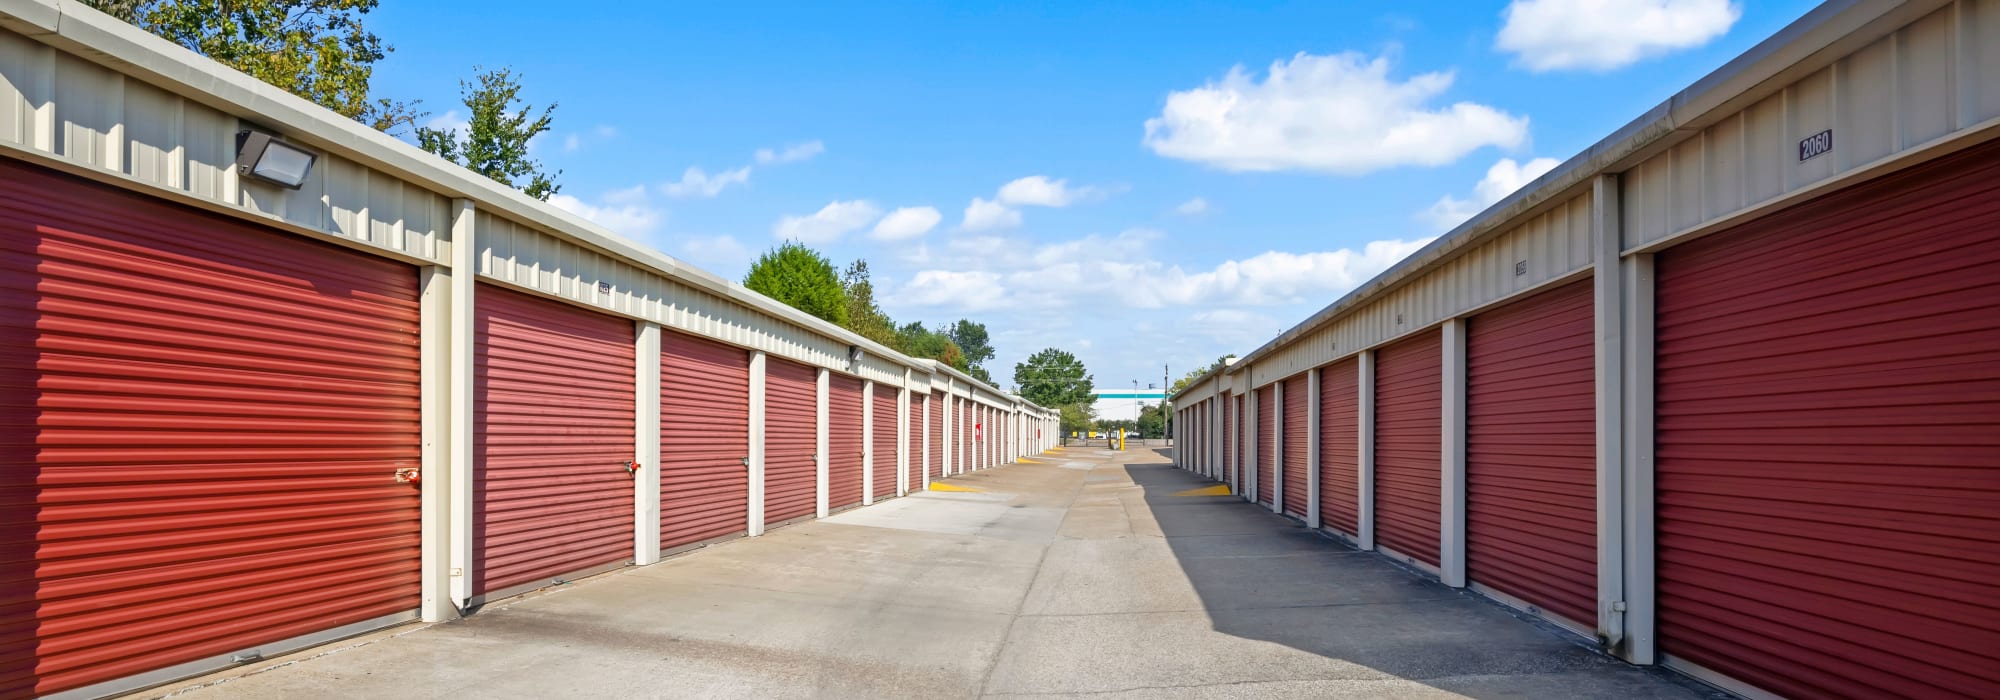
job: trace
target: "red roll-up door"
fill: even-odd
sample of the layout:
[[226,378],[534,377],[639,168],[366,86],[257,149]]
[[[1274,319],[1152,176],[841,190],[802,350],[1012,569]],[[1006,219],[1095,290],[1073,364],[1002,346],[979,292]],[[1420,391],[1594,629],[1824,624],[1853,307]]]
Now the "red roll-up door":
[[6,439],[0,487],[4,603],[0,603],[0,697],[28,697],[64,691],[412,611],[419,605],[419,487],[395,481],[395,473],[420,466],[418,311],[415,270],[405,265],[108,188],[11,161],[0,161],[0,367],[0,406]]
[[948,435],[945,428],[948,406],[947,394],[939,392],[933,392],[930,399],[929,432],[931,436],[927,468],[927,473],[929,481],[937,481],[943,479],[948,445]]
[[972,462],[971,454],[973,443],[972,439],[971,412],[968,403],[962,400],[958,402],[958,410],[956,426],[957,442],[954,452],[954,459],[957,464],[957,473],[963,473],[970,470]]
[[1375,536],[1382,545],[1436,567],[1439,562],[1440,535],[1441,421],[1442,400],[1441,389],[1441,331],[1433,329],[1379,350],[1376,359],[1375,466]]
[[907,436],[907,482],[905,486],[905,493],[924,490],[924,441],[927,431],[925,423],[929,396],[912,391],[910,397]]
[[897,491],[898,461],[898,388],[877,383],[873,400],[873,492],[876,499],[896,496]]
[[1273,387],[1267,386],[1257,390],[1256,400],[1258,415],[1257,427],[1258,437],[1258,453],[1256,461],[1257,477],[1257,500],[1268,505],[1274,503],[1276,488],[1274,460],[1278,457],[1275,446],[1275,404]]
[[1781,694],[1796,697],[2000,697],[2000,145],[1990,144],[1820,197],[1660,254],[1657,259],[1657,591],[1659,648],[1665,653]]
[[1596,556],[1594,330],[1591,282],[1585,279],[1477,315],[1468,321],[1466,412],[1467,570],[1471,579],[1594,630],[1596,621]]
[[828,477],[829,509],[837,509],[860,504],[864,494],[865,453],[863,412],[865,399],[862,379],[831,373],[829,392],[828,446],[829,454]]
[[1320,368],[1320,415],[1320,511],[1322,526],[1353,536],[1358,536],[1359,470],[1358,360],[1351,358]]
[[631,558],[634,538],[634,475],[628,471],[636,435],[634,325],[629,321],[491,285],[478,285],[475,304],[473,538],[473,588],[476,595],[496,592]]
[[749,353],[743,349],[700,338],[668,332],[663,334],[661,364],[661,547],[671,548],[745,532],[747,528],[749,429]]
[[817,439],[817,370],[809,366],[770,357],[766,368],[765,523],[770,524],[816,515],[817,509],[817,467],[814,461]]
[[1302,518],[1306,516],[1310,493],[1308,487],[1309,436],[1308,427],[1309,384],[1304,374],[1284,380],[1283,456],[1284,478],[1284,512]]

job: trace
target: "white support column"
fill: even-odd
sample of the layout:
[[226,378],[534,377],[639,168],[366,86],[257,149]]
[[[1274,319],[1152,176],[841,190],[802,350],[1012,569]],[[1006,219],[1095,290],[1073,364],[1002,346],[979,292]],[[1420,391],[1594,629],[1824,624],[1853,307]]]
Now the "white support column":
[[[436,483],[449,490],[444,524],[449,551],[448,566],[450,615],[456,615],[472,597],[474,466],[475,437],[474,430],[475,299],[476,257],[475,209],[471,200],[454,200],[452,230],[452,270],[450,285],[447,340],[451,360],[445,382],[448,389],[446,439],[449,468]],[[429,600],[430,611],[445,615],[441,601]],[[436,557],[425,557],[425,563],[435,563]]]
[[455,446],[447,439],[451,434],[450,378],[456,363],[451,353],[452,296],[453,268],[436,265],[423,268],[420,279],[420,439],[422,444],[418,488],[420,492],[420,557],[421,619],[430,623],[458,617],[452,594],[452,486],[450,461]]
[[863,401],[863,505],[872,505],[874,498],[874,463],[881,457],[876,454],[874,436],[877,429],[876,422],[874,394],[875,383],[872,379],[864,382],[862,393]]
[[938,409],[940,413],[939,418],[942,431],[942,438],[938,446],[941,464],[940,477],[947,477],[952,474],[953,456],[952,446],[955,426],[951,420],[954,414],[953,407],[954,396],[950,387],[950,380],[947,380],[946,389],[940,397]]
[[1256,437],[1259,431],[1258,408],[1259,394],[1253,389],[1245,391],[1244,404],[1245,408],[1244,425],[1244,432],[1248,437],[1244,444],[1244,453],[1243,472],[1247,487],[1243,492],[1244,498],[1254,504],[1259,500],[1260,490],[1263,486],[1258,471],[1261,447]]
[[897,439],[898,458],[896,470],[898,477],[897,494],[907,494],[910,489],[910,482],[907,477],[912,458],[913,436],[910,430],[912,407],[912,393],[910,386],[912,379],[912,370],[905,368],[902,384],[898,394]]
[[761,536],[764,532],[764,520],[766,455],[767,357],[764,351],[753,351],[750,357],[749,378],[749,429],[747,469],[748,489],[747,527],[749,536]]
[[635,408],[636,426],[634,451],[635,537],[634,564],[647,565],[660,561],[661,446],[661,328],[651,321],[637,321],[636,325]]
[[823,518],[829,514],[829,469],[830,457],[828,409],[829,405],[830,371],[824,368],[819,368],[816,373],[815,416],[816,437],[814,458],[816,473],[816,517]]
[[1365,551],[1375,549],[1374,529],[1375,441],[1374,431],[1375,415],[1375,350],[1366,350],[1358,354],[1357,406],[1358,410],[1358,526],[1357,547]]
[[1466,454],[1465,449],[1466,353],[1466,320],[1459,318],[1446,321],[1442,327],[1440,475],[1440,580],[1447,586],[1461,588],[1466,585]]
[[1655,364],[1655,283],[1654,258],[1650,253],[1628,257],[1624,262],[1624,399],[1624,527],[1625,645],[1623,657],[1634,664],[1656,664],[1655,477]]
[[1286,436],[1284,430],[1286,420],[1284,382],[1280,380],[1272,384],[1273,420],[1271,431],[1274,437],[1271,459],[1274,477],[1271,486],[1271,510],[1275,513],[1283,514],[1284,492],[1284,466],[1283,459]]
[[927,491],[928,483],[928,466],[933,449],[939,449],[931,443],[931,421],[938,419],[933,416],[934,402],[929,399],[928,386],[928,379],[926,379],[924,389],[926,400],[923,401],[918,432],[921,448],[917,453],[918,459],[911,472],[910,491]]
[[1625,267],[1620,254],[1623,248],[1620,219],[1620,183],[1618,175],[1600,175],[1593,184],[1593,217],[1591,222],[1595,253],[1593,272],[1596,502],[1597,534],[1597,633],[1606,648],[1629,659],[1624,647],[1626,603],[1625,597],[1624,476],[1624,380]]
[[1309,528],[1317,529],[1323,526],[1320,504],[1321,482],[1320,475],[1321,437],[1320,414],[1321,408],[1320,395],[1321,369],[1308,370],[1307,383],[1307,430],[1308,434],[1307,447],[1308,454],[1307,481],[1308,496],[1306,521]]

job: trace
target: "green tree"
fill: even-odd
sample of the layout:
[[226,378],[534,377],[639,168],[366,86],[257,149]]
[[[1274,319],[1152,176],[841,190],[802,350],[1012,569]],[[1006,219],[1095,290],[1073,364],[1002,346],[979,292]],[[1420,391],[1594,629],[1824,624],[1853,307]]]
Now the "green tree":
[[989,333],[984,325],[966,319],[962,319],[942,331],[949,339],[963,351],[968,367],[964,368],[967,373],[980,380],[990,384],[993,380],[987,370],[983,367],[983,363],[993,358],[996,354],[990,343]]
[[897,343],[893,346],[908,355],[920,358],[934,359],[964,372],[966,365],[963,352],[942,333],[926,328],[921,322],[912,322],[896,329]]
[[475,81],[460,81],[461,95],[470,115],[466,135],[450,129],[419,127],[415,134],[420,148],[544,201],[561,190],[555,179],[562,171],[544,172],[540,163],[528,158],[528,143],[533,137],[549,131],[556,105],[550,104],[535,117],[533,105],[519,104],[520,82],[509,69],[485,70],[475,67]]
[[1094,389],[1092,379],[1081,362],[1072,353],[1048,347],[1015,366],[1014,382],[1020,389],[1021,396],[1039,405],[1054,406],[1079,404],[1088,405],[1094,401]]
[[873,289],[868,266],[865,260],[857,259],[847,267],[842,276],[841,283],[845,298],[847,321],[844,327],[866,338],[909,354],[908,350],[901,348],[901,333],[892,320],[882,311],[873,298]]
[[1142,407],[1137,424],[1137,428],[1142,437],[1153,438],[1165,437],[1166,431],[1166,410],[1162,404],[1153,404]]
[[1089,404],[1072,404],[1059,406],[1059,429],[1065,440],[1072,432],[1088,431],[1094,429],[1094,417]]
[[816,317],[844,326],[846,322],[846,298],[831,261],[816,251],[797,242],[785,242],[762,255],[751,267],[743,281],[744,286]]
[[413,103],[370,96],[373,66],[393,50],[363,25],[363,16],[378,5],[378,0],[84,0],[87,5],[260,80],[381,131],[392,131],[412,125],[422,115]]

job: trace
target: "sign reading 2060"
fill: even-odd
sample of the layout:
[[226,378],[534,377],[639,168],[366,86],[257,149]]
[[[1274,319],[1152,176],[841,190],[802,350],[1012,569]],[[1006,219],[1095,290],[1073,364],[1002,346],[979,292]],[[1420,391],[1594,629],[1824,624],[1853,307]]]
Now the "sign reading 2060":
[[1827,129],[1799,141],[1799,161],[1804,161],[1822,155],[1831,151],[1833,147],[1833,137],[1831,129]]

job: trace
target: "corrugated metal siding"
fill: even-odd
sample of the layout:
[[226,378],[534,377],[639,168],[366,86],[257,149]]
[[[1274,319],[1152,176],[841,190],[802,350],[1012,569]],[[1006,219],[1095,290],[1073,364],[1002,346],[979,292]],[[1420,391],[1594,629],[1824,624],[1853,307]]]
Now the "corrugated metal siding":
[[1349,358],[1320,369],[1320,513],[1322,526],[1358,537],[1359,487],[1359,422],[1358,399],[1359,369],[1357,359]]
[[829,384],[828,409],[828,442],[829,458],[828,471],[829,507],[835,509],[862,503],[864,490],[864,434],[863,413],[864,399],[862,379],[832,373]]
[[419,603],[419,491],[393,480],[394,471],[420,465],[416,275],[408,266],[269,231],[0,160],[0,362],[7,449],[0,481],[0,531],[6,538],[0,614],[0,696],[27,697],[70,689],[405,611]]
[[940,480],[944,477],[945,455],[948,444],[948,436],[945,431],[945,422],[948,417],[946,403],[947,395],[942,392],[932,392],[930,400],[931,412],[929,418],[929,430],[931,438],[927,469],[928,478],[932,481]]
[[[1373,302],[1273,353],[1257,359],[1247,378],[1257,387],[1338,360],[1500,300],[1521,293],[1591,266],[1594,247],[1591,232],[1592,195],[1586,191],[1543,212],[1407,283],[1376,296]],[[1517,264],[1526,264],[1517,275]]]
[[27,149],[46,152],[92,168],[122,173],[149,184],[288,222],[375,248],[432,261],[449,259],[450,198],[323,151],[303,188],[293,190],[238,178],[234,172],[235,134],[244,127],[233,117],[10,31],[0,33],[0,140]]
[[[767,352],[770,356],[841,371],[849,368],[848,340],[825,337],[732,300],[720,297],[617,257],[481,209],[476,213],[475,260],[479,275],[583,304],[653,321],[670,330],[716,338],[732,344]],[[601,291],[600,283],[609,285],[609,292]]]
[[749,353],[742,348],[671,332],[662,333],[661,399],[661,547],[669,548],[745,532],[747,528],[749,431]]
[[1380,544],[1434,566],[1438,565],[1440,544],[1441,414],[1442,333],[1432,328],[1412,338],[1377,350],[1375,430],[1375,535]]
[[1466,406],[1467,570],[1471,579],[1585,626],[1595,627],[1597,599],[1594,338],[1592,282],[1584,279],[1483,313],[1468,321]]
[[1657,487],[1658,627],[1661,650],[1778,693],[1802,697],[2000,697],[2000,360],[2000,143],[1990,145],[1813,201],[1663,253],[1657,259]]
[[[2000,2],[1989,0],[1945,7],[1786,87],[1782,91],[1705,127],[1698,135],[1624,173],[1623,215],[1625,245],[1638,246],[1763,205],[1773,200],[2000,115],[2000,54],[1989,47],[2000,34]],[[1834,130],[1834,151],[1805,161],[1797,160],[1799,141],[1827,129]],[[1961,16],[1973,24],[1960,28]]]
[[892,497],[897,493],[898,461],[898,388],[878,383],[875,387],[873,414],[873,490],[876,498]]
[[1274,392],[1271,386],[1258,389],[1256,399],[1258,418],[1256,424],[1258,435],[1258,452],[1256,460],[1257,478],[1257,501],[1266,504],[1272,504],[1275,492],[1274,463],[1277,453],[1275,449]]
[[479,285],[475,300],[473,546],[473,587],[478,595],[630,558],[634,540],[634,479],[627,469],[636,436],[634,327],[631,322],[489,285]]
[[814,515],[817,511],[817,466],[813,458],[817,448],[817,370],[802,364],[766,357],[765,522],[773,524],[792,519]]
[[1284,512],[1303,518],[1308,508],[1310,494],[1308,486],[1308,468],[1310,443],[1308,412],[1310,396],[1307,378],[1302,375],[1285,380],[1283,384],[1285,409],[1283,439],[1284,490],[1283,488]]

